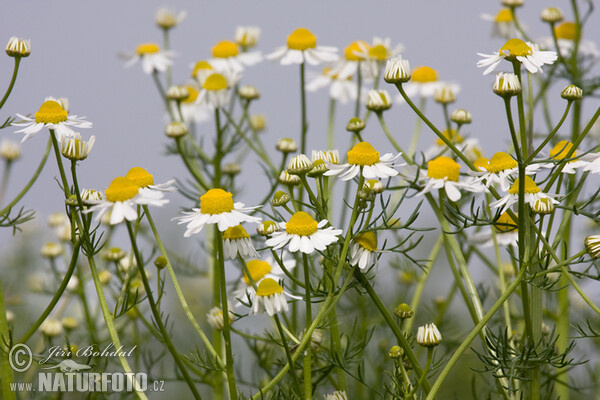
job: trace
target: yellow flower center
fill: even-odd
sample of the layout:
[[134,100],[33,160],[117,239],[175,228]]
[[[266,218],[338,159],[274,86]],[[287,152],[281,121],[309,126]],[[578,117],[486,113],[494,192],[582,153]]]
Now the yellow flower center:
[[495,22],[500,23],[512,22],[514,20],[513,17],[512,11],[508,8],[503,8],[496,14],[495,18]]
[[526,56],[532,54],[532,48],[526,44],[523,40],[514,38],[507,41],[502,47],[499,51],[499,55],[510,58],[514,58],[518,56]]
[[234,42],[225,40],[227,41],[222,41],[216,44],[212,49],[213,57],[218,58],[224,58],[233,57],[239,54],[238,45]]
[[141,56],[149,54],[158,53],[160,49],[160,48],[157,44],[153,43],[143,43],[145,44],[140,44],[136,49],[136,53]]
[[234,208],[232,194],[223,190],[219,188],[210,189],[210,190],[200,197],[200,203],[201,213],[210,215],[219,214],[232,211]]
[[63,108],[58,102],[51,100],[46,100],[41,106],[38,111],[34,115],[36,123],[55,124],[66,121],[68,113]]
[[203,60],[196,62],[191,75],[194,79],[196,77],[199,71],[204,70],[213,70],[213,67],[206,61]]
[[369,165],[374,165],[380,161],[379,152],[374,149],[372,145],[367,142],[358,142],[347,154],[349,164],[364,166]]
[[518,166],[517,161],[512,158],[512,156],[507,153],[503,152],[496,152],[493,156],[489,163],[489,166],[487,166],[487,170],[492,173],[498,173],[502,171],[514,168]]
[[203,88],[210,91],[215,91],[227,89],[227,81],[225,77],[221,74],[217,73],[214,73],[208,76],[203,84]]
[[318,224],[307,212],[299,211],[294,214],[286,224],[286,232],[290,234],[302,236],[309,236],[317,232],[318,228]]
[[236,240],[244,239],[246,238],[250,238],[250,236],[244,228],[240,225],[236,225],[236,226],[231,227],[226,230],[223,235],[223,239]]
[[[539,193],[541,190],[529,176],[525,176],[525,185],[524,187],[525,193],[530,194]],[[517,178],[510,189],[509,190],[509,194],[519,194],[519,178]]]
[[276,281],[270,278],[267,278],[262,280],[258,286],[256,293],[259,296],[264,297],[268,297],[273,295],[282,293],[283,289]]
[[[443,136],[454,143],[461,143],[465,140],[464,139],[459,133],[458,135],[456,130],[452,129],[450,131],[446,129],[442,132]],[[436,145],[440,146],[444,146],[445,145],[444,141],[440,138],[439,137],[436,141]]]
[[306,28],[297,28],[293,33],[289,35],[287,41],[287,45],[289,49],[300,50],[302,51],[307,49],[316,47],[316,36]]
[[411,80],[414,82],[422,83],[433,82],[438,80],[438,76],[437,72],[433,69],[429,67],[425,66],[419,66],[413,70]]
[[482,157],[479,157],[474,163],[474,165],[478,170],[483,171],[487,170],[489,168],[490,160],[486,158]]
[[[254,282],[259,282],[263,278],[269,273],[270,273],[272,269],[271,265],[268,262],[260,260],[254,259],[247,262],[247,267],[251,277]],[[246,272],[244,272],[243,279],[245,283],[249,286],[252,284]]]
[[564,39],[574,41],[577,36],[577,25],[572,22],[565,22],[556,26],[554,30],[557,39]]
[[135,167],[130,169],[126,175],[126,177],[132,181],[140,187],[146,187],[154,184],[153,175],[149,173],[144,169],[139,167]]
[[387,48],[383,45],[379,44],[380,45],[373,46],[369,48],[369,57],[381,61],[385,61],[389,56],[389,52]]
[[506,211],[499,216],[498,220],[494,223],[494,227],[497,231],[495,232],[504,233],[512,231],[517,230],[517,226],[514,220],[510,216]]
[[187,98],[182,101],[182,103],[191,104],[195,103],[198,97],[199,93],[199,92],[194,86],[190,85],[186,85],[189,94]]
[[457,182],[459,178],[460,165],[450,158],[444,156],[440,156],[435,159],[428,162],[427,176],[434,179],[445,179]]
[[136,196],[139,190],[139,187],[136,183],[125,177],[117,177],[112,181],[108,187],[105,192],[107,201],[114,202],[122,202],[130,199]]
[[353,61],[361,61],[365,59],[363,56],[356,54],[361,52],[364,47],[368,48],[368,45],[363,41],[355,41],[345,48],[344,54],[346,59],[346,60]]
[[[569,141],[563,140],[558,142],[550,152],[550,157],[555,160],[561,160],[565,159],[568,154],[572,149],[574,145]],[[576,156],[577,152],[575,150],[571,156],[572,159]],[[575,159],[569,162],[577,161]]]
[[377,238],[375,232],[369,231],[358,235],[354,240],[363,248],[368,251],[372,252],[377,250]]

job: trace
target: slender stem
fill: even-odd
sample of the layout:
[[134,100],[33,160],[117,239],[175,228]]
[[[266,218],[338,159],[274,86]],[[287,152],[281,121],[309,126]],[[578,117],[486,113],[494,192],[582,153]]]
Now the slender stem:
[[292,377],[293,382],[297,392],[300,393],[302,392],[300,384],[298,377],[295,372],[294,364],[285,335],[283,330],[282,325],[276,313],[273,317],[279,332],[288,363],[289,367],[290,374]]
[[331,97],[329,105],[328,122],[328,149],[335,149],[334,135],[335,115],[336,101],[333,97],[332,99]]
[[54,130],[50,129],[50,134],[52,141],[53,147],[58,166],[64,193],[67,200],[71,195],[69,185],[67,180],[66,175],[62,161],[60,149]]
[[4,169],[2,179],[0,182],[0,205],[2,204],[6,193],[10,176],[11,168],[13,164],[12,160],[6,160]]
[[[310,326],[312,322],[312,307],[310,277],[310,266],[307,254],[302,252],[302,254],[304,273],[304,283],[306,288],[305,292],[306,318],[306,326]],[[305,351],[304,358],[304,366],[303,370],[304,374],[304,389],[305,399],[309,400],[312,399],[311,361],[311,346],[308,346]]]
[[166,111],[167,111],[172,121],[176,121],[171,105],[168,98],[167,98],[165,90],[162,85],[158,76],[158,71],[154,70],[152,73],[153,80],[159,92],[159,93],[165,104]]
[[14,57],[15,63],[14,62],[13,72],[9,86],[3,97],[0,101],[0,109],[1,109],[9,97],[12,91],[15,84],[20,64],[21,60],[21,57]]
[[306,136],[308,127],[307,125],[306,104],[305,81],[305,62],[300,63],[300,82],[301,104],[301,153],[304,154],[306,153]]
[[[415,126],[413,130],[413,133],[409,147],[408,154],[409,156],[414,157],[418,145],[422,124],[422,118],[416,118]],[[421,97],[419,104],[419,109],[423,111],[425,110],[426,102],[426,97]]]
[[[163,40],[165,52],[170,50],[170,46],[169,29],[167,28],[163,28]],[[172,84],[172,66],[168,64],[166,72],[166,84],[167,88],[170,88]]]
[[187,156],[186,150],[183,146],[182,139],[183,138],[179,137],[176,140],[176,144],[178,151],[181,156],[182,160],[189,171],[195,179],[196,181],[203,189],[208,190],[210,186],[206,182],[200,171],[193,165],[191,163]]
[[572,100],[569,100],[561,118],[558,123],[550,133],[538,147],[537,149],[532,152],[532,153],[526,161],[528,163],[535,157],[554,136],[558,131],[564,122],[568,114],[570,109],[573,102]]
[[9,359],[10,353],[4,344],[10,344],[10,336],[9,329],[6,317],[6,310],[4,304],[4,298],[2,286],[2,282],[0,279],[0,349],[3,349],[0,352],[0,375],[2,378],[0,381],[2,398],[8,400],[12,400],[16,399],[16,394],[12,389],[14,377],[13,374],[13,370],[11,367],[12,360]]
[[360,109],[362,93],[362,74],[360,61],[358,62],[357,71],[357,95],[355,103],[354,118],[358,118],[360,114]]

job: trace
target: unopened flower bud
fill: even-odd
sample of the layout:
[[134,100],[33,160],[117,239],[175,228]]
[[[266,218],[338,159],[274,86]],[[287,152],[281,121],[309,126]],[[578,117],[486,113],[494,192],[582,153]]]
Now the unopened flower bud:
[[250,126],[254,132],[261,132],[265,130],[266,128],[266,117],[261,114],[258,114],[250,116],[249,121]]
[[600,235],[594,235],[586,237],[585,241],[585,245],[590,256],[595,259],[600,258]]
[[323,397],[325,397],[325,400],[349,400],[345,391],[335,391],[331,394],[327,394]]
[[296,152],[298,148],[297,144],[293,139],[289,138],[283,138],[278,141],[275,148],[283,153],[289,153]]
[[31,47],[29,39],[24,39],[15,37],[11,37],[9,40],[5,50],[7,55],[11,57],[28,57],[31,52]]
[[55,337],[63,333],[63,327],[62,323],[58,320],[50,318],[48,318],[41,324],[40,329],[42,333],[46,336],[50,338]]
[[435,324],[431,323],[432,324],[427,324],[418,328],[416,342],[422,346],[427,347],[434,347],[440,344],[442,340],[441,334]]
[[168,262],[165,256],[160,256],[156,258],[154,262],[155,265],[158,270],[161,270],[167,266]]
[[414,314],[414,312],[409,305],[405,303],[401,303],[395,308],[394,313],[398,318],[407,319],[407,318],[411,318]]
[[238,26],[236,30],[234,38],[236,43],[240,46],[246,49],[252,48],[257,44],[260,34],[260,28],[252,26],[244,27]]
[[278,225],[274,221],[269,220],[265,221],[264,221],[257,226],[257,233],[263,236],[268,236],[280,230]]
[[[221,331],[224,327],[224,322],[222,309],[218,307],[214,307],[210,309],[207,315],[207,321],[212,328],[216,330]],[[233,321],[234,315],[231,310],[231,306],[228,307],[229,321],[230,325]]]
[[9,324],[14,321],[15,315],[11,310],[6,310],[6,320]]
[[190,93],[188,87],[183,85],[172,85],[167,91],[166,95],[169,100],[180,101],[182,101],[186,99],[190,96]]
[[535,213],[543,215],[547,214],[551,214],[554,210],[554,205],[550,198],[540,198],[535,201],[535,202],[531,203],[531,210]]
[[561,95],[562,98],[571,101],[578,100],[582,99],[583,95],[583,93],[582,89],[572,84],[562,90]]
[[3,140],[0,146],[0,156],[7,161],[11,162],[16,160],[20,158],[21,154],[21,148],[19,143],[15,141],[9,140]]
[[496,78],[493,88],[494,93],[502,97],[510,97],[521,93],[521,84],[518,77],[514,74],[510,73],[497,73]]
[[392,346],[388,354],[390,358],[395,359],[400,358],[403,356],[404,352],[402,348],[396,345],[397,346]]
[[241,171],[241,167],[239,164],[235,163],[228,163],[228,164],[223,165],[222,172],[227,175],[234,176],[240,173]]
[[300,154],[290,159],[287,170],[290,174],[299,175],[303,175],[312,170],[313,164],[309,158],[304,154]]
[[391,98],[388,92],[384,90],[373,90],[369,91],[366,103],[366,109],[376,112],[381,112],[387,110],[391,108],[392,104]]
[[286,171],[282,171],[278,179],[281,184],[290,185],[299,185],[301,184],[301,180],[298,175],[293,175],[289,173]]
[[124,258],[126,255],[125,251],[117,247],[113,247],[106,251],[103,255],[103,257],[106,261],[117,262]]
[[172,122],[167,125],[165,129],[165,133],[167,137],[176,138],[181,137],[187,134],[188,132],[187,126],[182,122]]
[[502,4],[507,7],[519,7],[524,5],[524,0],[501,0]]
[[271,204],[275,207],[282,206],[288,203],[291,199],[290,195],[282,191],[277,191],[274,195],[272,201],[271,199]]
[[77,328],[78,324],[78,320],[72,317],[64,317],[61,322],[63,326],[66,331],[71,331]]
[[385,189],[385,185],[380,181],[376,179],[372,179],[365,181],[365,182],[363,186],[363,190],[377,194],[378,194],[382,193]]
[[107,285],[110,281],[112,278],[112,274],[110,271],[106,270],[100,270],[98,274],[99,280],[102,285]]
[[58,243],[50,242],[43,245],[40,251],[42,256],[46,258],[52,259],[56,257],[57,257],[63,253],[63,246]]
[[443,84],[435,89],[434,96],[435,101],[441,104],[449,104],[455,102],[456,98],[454,88],[449,84]]
[[259,98],[260,96],[258,89],[253,86],[247,85],[239,88],[238,92],[240,97],[244,99],[249,101],[254,100]]
[[384,80],[389,83],[393,84],[404,83],[409,81],[411,77],[411,73],[410,66],[408,60],[403,59],[399,56],[391,58],[387,61],[384,74]]
[[472,118],[471,114],[467,111],[463,109],[457,109],[452,112],[450,119],[454,122],[460,125],[466,124],[470,124],[472,122]]
[[354,117],[347,123],[346,128],[347,131],[357,133],[361,132],[366,126],[365,122],[364,122],[360,119],[356,117]]
[[316,177],[322,176],[324,173],[328,171],[327,165],[326,164],[323,160],[319,159],[318,159],[313,162],[313,167],[307,174],[307,176],[315,178]]
[[561,9],[556,7],[549,7],[544,9],[543,9],[541,13],[541,20],[548,23],[552,24],[560,22],[565,18]]
[[186,17],[187,13],[185,11],[181,11],[178,15],[173,11],[166,8],[162,8],[157,11],[155,18],[155,22],[158,27],[167,30],[172,28],[176,26]]

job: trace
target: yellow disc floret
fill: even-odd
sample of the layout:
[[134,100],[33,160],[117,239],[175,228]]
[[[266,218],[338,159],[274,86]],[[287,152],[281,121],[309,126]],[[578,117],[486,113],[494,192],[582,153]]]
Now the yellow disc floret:
[[153,175],[149,173],[144,169],[139,167],[135,167],[130,169],[126,175],[126,177],[135,183],[140,187],[146,187],[154,184]]
[[[251,277],[254,282],[258,282],[271,272],[272,268],[268,262],[260,260],[254,259],[247,262],[247,267]],[[244,272],[243,279],[248,286],[252,284],[246,272]]]
[[517,161],[512,158],[512,156],[507,153],[503,152],[496,152],[493,156],[489,163],[487,170],[492,173],[498,173],[505,170],[516,168],[518,165]]
[[[557,160],[561,160],[565,159],[574,146],[570,141],[564,140],[559,141],[550,152],[550,158]],[[569,158],[574,158],[577,153],[575,150]],[[571,160],[570,162],[577,161],[575,160]]]
[[432,68],[427,66],[420,66],[413,69],[411,80],[414,82],[422,83],[433,82],[438,80],[438,75],[436,71]]
[[502,8],[496,15],[494,21],[498,23],[504,23],[511,22],[514,20],[513,15],[511,9],[507,8]]
[[149,54],[159,53],[160,47],[155,43],[143,43],[145,44],[140,44],[136,49],[136,53],[141,56]]
[[[539,193],[541,190],[535,183],[531,177],[527,176],[525,176],[525,181],[524,190],[526,194],[532,194]],[[509,194],[518,194],[519,192],[519,178],[517,178],[509,190]]]
[[215,91],[227,89],[227,81],[225,77],[221,74],[217,73],[214,73],[208,76],[203,84],[203,88],[210,91]]
[[372,252],[377,250],[377,237],[375,233],[371,231],[367,231],[356,236],[355,241],[363,248],[368,251]]
[[309,236],[315,233],[318,229],[318,223],[307,213],[303,211],[299,211],[294,214],[286,224],[286,232],[290,234],[302,236]]
[[368,48],[369,57],[376,60],[381,61],[385,61],[390,55],[388,48],[387,48],[383,45],[379,44],[379,45],[372,46]]
[[114,202],[122,202],[131,199],[137,195],[139,190],[139,186],[136,183],[125,177],[117,177],[112,181],[108,187],[105,192],[107,201]]
[[428,162],[427,176],[434,179],[448,179],[446,180],[457,182],[459,178],[460,165],[450,158],[444,156],[440,156]]
[[210,215],[219,214],[232,211],[234,208],[232,193],[227,192],[220,188],[210,189],[210,190],[200,197],[200,205],[201,213]]
[[236,240],[245,239],[250,238],[250,236],[242,225],[235,225],[237,226],[230,227],[225,231],[223,235],[223,239]]
[[502,47],[499,51],[499,54],[506,57],[510,59],[514,59],[518,56],[526,56],[532,54],[532,48],[526,43],[520,39],[514,38],[507,41]]
[[[458,134],[456,130],[453,129],[449,130],[447,129],[442,132],[443,136],[454,143],[461,143],[465,140],[464,139],[460,134]],[[436,141],[436,145],[441,146],[445,145],[444,141],[440,138],[439,137]]]
[[301,51],[316,47],[316,36],[306,28],[297,28],[293,33],[289,35],[287,41],[287,45],[289,49],[297,50],[301,50]]
[[517,230],[517,226],[514,220],[510,216],[507,212],[502,213],[494,224],[496,231],[500,233],[504,233],[512,231]]
[[283,289],[274,279],[268,278],[264,278],[258,286],[256,293],[258,296],[267,297],[282,293]]
[[199,72],[202,71],[209,71],[213,70],[213,68],[210,64],[209,62],[202,60],[195,63],[191,76],[194,78],[196,78]]
[[372,165],[376,164],[380,161],[379,152],[375,150],[371,144],[367,142],[358,142],[347,154],[349,164],[364,166]]
[[239,54],[238,45],[234,42],[225,40],[227,41],[222,41],[216,44],[212,49],[213,57],[218,58],[224,58],[233,57]]
[[578,30],[576,24],[572,22],[565,22],[554,27],[554,32],[557,39],[562,39],[574,41],[576,40]]
[[478,170],[483,171],[487,170],[489,168],[490,160],[486,158],[482,157],[479,157],[473,164]]
[[345,48],[344,53],[346,60],[353,61],[361,61],[365,59],[361,54],[363,48],[369,48],[365,41],[355,41]]
[[51,100],[46,100],[41,106],[38,111],[34,115],[36,123],[55,124],[66,121],[68,113],[63,108],[58,102]]
[[188,104],[192,104],[196,102],[197,98],[198,98],[199,92],[194,86],[190,85],[186,85],[189,94],[188,97],[183,100],[182,99],[182,103]]

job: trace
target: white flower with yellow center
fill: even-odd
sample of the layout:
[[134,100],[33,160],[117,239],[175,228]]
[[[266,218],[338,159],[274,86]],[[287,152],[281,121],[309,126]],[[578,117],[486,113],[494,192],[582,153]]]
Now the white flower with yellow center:
[[71,160],[78,161],[86,159],[90,152],[95,142],[95,137],[93,134],[90,138],[88,142],[84,141],[81,136],[78,132],[74,132],[70,135],[66,135],[61,138],[60,142],[60,146],[61,154],[65,157]]
[[362,271],[375,262],[374,255],[378,251],[377,244],[377,237],[375,232],[369,231],[357,235],[353,240],[350,249],[350,259],[349,264],[353,266],[358,266]]
[[484,20],[492,22],[492,29],[491,36],[494,37],[509,38],[514,37],[518,35],[518,31],[515,24],[513,14],[511,8],[501,8],[498,13],[494,15],[486,14],[482,14],[481,17]]
[[217,72],[213,67],[209,61],[204,60],[200,60],[191,66],[192,68],[191,78],[192,78],[201,86],[206,78],[213,73]]
[[215,188],[208,191],[200,197],[200,208],[193,208],[191,212],[183,212],[184,216],[172,218],[180,224],[188,223],[184,236],[187,237],[200,232],[206,224],[217,224],[220,231],[222,232],[229,228],[245,222],[260,223],[260,218],[245,214],[259,207],[244,207],[244,203],[234,203],[232,194],[219,188]]
[[202,89],[198,96],[198,101],[200,104],[204,104],[214,109],[222,108],[226,107],[229,103],[231,95],[230,85],[234,84],[225,74],[217,73],[213,73],[207,77],[202,84]]
[[259,257],[252,243],[250,236],[244,228],[240,225],[235,225],[237,226],[230,227],[223,233],[223,246],[225,259],[235,259],[239,254],[242,258]]
[[[403,86],[407,95],[410,97],[418,96],[423,97],[433,97],[436,90],[442,83],[438,78],[438,72],[432,68],[427,66],[418,66],[412,70],[410,81]],[[399,101],[403,102],[405,100],[400,97]],[[456,88],[455,92],[458,92],[458,88]]]
[[[224,328],[224,323],[223,312],[220,307],[212,307],[206,315],[208,324],[214,329],[220,331]],[[232,311],[232,306],[228,303],[229,325],[233,322],[235,316]]]
[[[350,78],[357,73],[359,65],[363,65],[367,60],[368,56],[363,49],[368,49],[369,45],[363,41],[354,41],[344,49],[344,57],[339,59],[336,65],[332,69],[332,73],[342,79]],[[363,76],[363,78],[372,79],[372,76]],[[364,68],[361,68],[361,74],[362,72]]]
[[434,190],[444,189],[449,199],[454,202],[460,200],[461,196],[460,188],[471,192],[482,192],[486,190],[482,185],[473,180],[462,182],[459,181],[460,173],[460,165],[450,158],[444,156],[440,156],[428,162],[427,174],[425,186],[422,191],[418,193],[419,196]]
[[[539,188],[530,176],[525,176],[524,189],[524,202],[533,205],[538,199],[546,199],[553,204],[558,204],[559,202],[555,200],[553,195],[542,193],[540,188]],[[517,178],[508,191],[508,194],[496,201],[490,203],[490,207],[495,208],[501,208],[501,212],[504,212],[511,207],[514,203],[518,202],[519,194],[519,178]]]
[[[184,122],[202,123],[210,119],[211,114],[210,109],[207,105],[202,103],[199,98],[199,94],[200,92],[195,85],[186,85],[188,92],[188,96],[179,103]],[[174,109],[174,113],[178,113],[176,109]],[[175,104],[174,108],[176,108]]]
[[250,315],[264,312],[265,310],[269,316],[273,316],[274,314],[288,311],[288,306],[286,296],[291,296],[285,292],[282,286],[273,279],[269,278],[265,278],[259,283],[256,291],[254,294],[252,301],[252,307],[250,311]]
[[94,205],[83,212],[88,213],[97,212],[95,220],[100,220],[105,213],[110,212],[110,224],[113,225],[120,223],[125,219],[129,221],[133,221],[138,217],[136,209],[138,205],[147,205],[162,206],[170,201],[163,198],[163,194],[159,191],[141,190],[139,185],[125,177],[118,177],[113,180],[105,191],[105,200],[92,201],[88,200],[87,202]]
[[48,96],[40,107],[38,111],[34,114],[34,118],[30,118],[21,114],[15,114],[24,121],[11,124],[14,126],[25,127],[15,132],[26,134],[21,141],[21,144],[26,140],[40,131],[45,127],[54,130],[60,142],[63,136],[68,136],[73,134],[72,128],[92,128],[92,123],[88,121],[84,121],[85,117],[79,117],[75,115],[69,115],[67,110],[64,109],[59,100]]
[[309,75],[309,81],[306,85],[306,90],[312,92],[316,91],[324,87],[329,86],[329,93],[331,98],[341,102],[342,104],[346,104],[351,100],[355,100],[357,93],[357,85],[350,77],[346,78],[340,78],[338,74],[333,73],[331,68],[325,67],[321,74],[314,74],[311,78]]
[[303,211],[299,211],[294,214],[287,223],[279,223],[283,231],[273,233],[270,239],[266,240],[266,245],[276,250],[288,245],[287,249],[291,252],[295,252],[300,251],[306,254],[312,254],[315,250],[324,251],[328,245],[334,243],[338,240],[338,236],[342,234],[342,230],[338,230],[331,227],[324,228],[328,223],[327,219],[319,222],[315,220],[307,213]]
[[[558,49],[563,56],[569,58],[574,50],[577,37],[577,25],[573,22],[564,22],[554,26],[554,33],[556,37],[556,44],[558,45]],[[593,57],[600,57],[600,52],[594,42],[588,40],[584,40],[580,37],[578,45],[578,55]],[[555,48],[554,39],[551,37],[547,37],[540,40],[540,45],[542,48],[551,49]]]
[[530,73],[534,73],[543,72],[541,66],[545,64],[553,64],[558,57],[556,52],[552,51],[540,51],[536,45],[530,42],[526,42],[517,38],[513,38],[508,40],[500,49],[496,54],[488,54],[476,53],[484,59],[477,62],[477,67],[487,67],[483,74],[485,75],[493,71],[500,63],[504,59],[512,62],[517,61],[523,64]]
[[261,32],[260,28],[255,26],[238,26],[235,33],[234,37],[237,44],[245,50],[256,46]]
[[336,61],[338,57],[336,52],[338,48],[326,46],[317,46],[317,39],[315,35],[306,28],[298,28],[287,37],[287,46],[277,48],[273,53],[266,55],[266,58],[272,61],[280,59],[281,65],[302,64],[306,62],[312,65],[317,65],[323,62],[331,62]]
[[372,145],[367,142],[358,142],[351,150],[347,152],[348,163],[339,165],[335,164],[328,164],[329,171],[324,174],[327,176],[337,176],[344,181],[352,179],[362,170],[362,175],[367,179],[395,177],[399,173],[392,167],[405,165],[404,163],[394,164],[401,156],[401,152],[394,156],[392,153],[387,153],[380,157],[379,152],[374,149]]
[[143,43],[138,46],[134,54],[122,54],[121,57],[127,59],[125,66],[127,68],[132,66],[138,62],[141,62],[143,70],[146,74],[153,74],[155,71],[162,72],[166,71],[168,67],[172,65],[173,51],[162,51],[157,43]]
[[512,245],[516,246],[518,242],[518,232],[517,225],[505,210],[493,224],[491,227],[484,231],[483,229],[468,239],[469,243],[481,245],[483,247],[490,247],[495,245],[492,230],[494,230],[497,244],[504,247]]
[[[518,163],[511,155],[505,152],[497,152],[492,157],[487,166],[485,166],[486,172],[471,172],[471,175],[478,176],[480,181],[485,181],[485,186],[489,188],[493,184],[498,183],[502,191],[507,191],[511,185],[511,180],[518,176]],[[526,167],[525,174],[533,174],[539,169],[540,165],[538,164],[531,164]]]
[[151,190],[165,192],[169,192],[177,190],[174,185],[175,181],[174,179],[169,180],[161,184],[154,184],[153,174],[148,173],[146,170],[140,167],[133,167],[127,172],[126,177],[135,183],[139,186],[141,191],[149,191]]
[[[270,278],[280,283],[286,275],[278,263],[272,257],[268,257],[263,260],[257,259],[250,260],[246,262],[246,266],[251,276],[244,272],[237,289],[233,292],[234,297],[239,300],[235,307],[242,306],[247,299],[251,300],[255,294],[255,290],[252,284],[252,280],[257,286],[263,279]],[[281,256],[281,261],[283,265],[288,272],[293,270],[296,266],[296,260],[287,257],[288,253],[284,251]]]
[[578,168],[582,168],[586,171],[591,171],[594,173],[600,173],[600,159],[597,155],[591,154],[585,155],[581,158],[577,158],[577,151],[573,151],[572,155],[567,159],[567,156],[573,148],[573,143],[567,140],[561,140],[550,150],[548,158],[554,162],[538,164],[541,168],[554,168],[563,161],[568,160],[564,165],[561,172],[567,174],[575,174]]
[[404,50],[404,46],[400,43],[393,47],[392,47],[390,38],[384,38],[374,37],[372,44],[369,45],[363,42],[359,42],[358,44],[360,48],[357,53],[360,57],[364,57],[365,62],[361,63],[361,71],[367,79],[373,79],[377,77],[382,67],[387,60],[400,54]]
[[237,43],[229,40],[225,40],[216,44],[212,49],[212,58],[209,62],[216,70],[227,70],[235,73],[239,73],[243,71],[245,66],[253,66],[263,60],[260,52],[241,52]]

